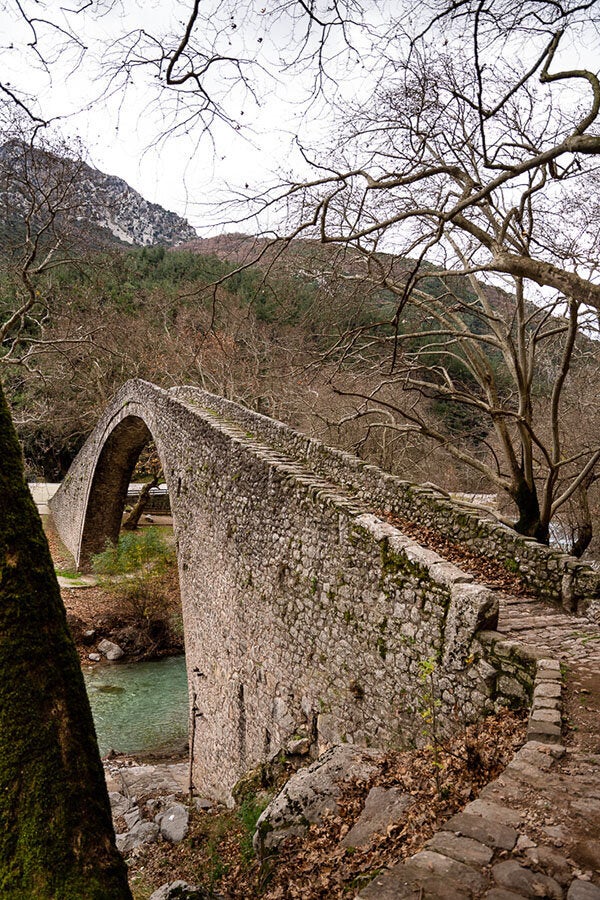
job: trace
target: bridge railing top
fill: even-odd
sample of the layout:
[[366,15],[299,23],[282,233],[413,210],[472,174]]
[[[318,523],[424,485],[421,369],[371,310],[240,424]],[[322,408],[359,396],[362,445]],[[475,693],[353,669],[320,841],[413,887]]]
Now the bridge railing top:
[[433,485],[418,485],[392,475],[346,451],[329,447],[319,440],[307,436],[276,420],[199,388],[183,386],[170,389],[169,394],[175,399],[211,411],[244,428],[246,432],[305,463],[317,475],[337,483],[346,491],[371,507],[437,530],[449,536],[451,540],[503,564],[509,571],[518,573],[527,586],[542,597],[587,614],[590,618],[600,620],[600,574],[587,565],[559,550],[542,545],[533,539],[522,536],[501,522],[490,512],[453,499]]

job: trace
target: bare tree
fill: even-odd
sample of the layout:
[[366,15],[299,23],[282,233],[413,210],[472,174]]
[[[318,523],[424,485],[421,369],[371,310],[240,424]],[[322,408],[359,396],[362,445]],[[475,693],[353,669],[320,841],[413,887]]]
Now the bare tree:
[[[473,276],[438,277],[433,269],[422,273],[409,298],[403,300],[402,316],[395,321],[394,297],[404,296],[404,280],[397,264],[394,279],[389,271],[384,280],[389,299],[380,302],[376,321],[346,333],[328,355],[330,361],[337,356],[337,372],[332,379],[336,392],[357,402],[345,420],[362,419],[368,432],[379,431],[402,435],[418,434],[482,477],[484,484],[507,494],[519,510],[515,530],[547,542],[551,522],[558,510],[574,497],[584,502],[600,457],[596,410],[592,400],[587,402],[588,429],[575,424],[581,416],[581,384],[600,360],[599,341],[578,334],[583,309],[572,300],[566,310],[554,302],[540,306],[526,301],[522,280],[515,281],[513,294],[485,287]],[[370,259],[373,270],[386,259]],[[583,538],[578,549],[585,550]]]
[[[262,7],[258,4],[243,6],[233,0],[186,1],[148,10],[147,4],[130,2],[125,9],[113,0],[80,1],[66,7],[55,0],[5,0],[0,7],[5,32],[16,36],[4,57],[11,64],[16,50],[46,84],[57,68],[68,66],[83,90],[85,77],[96,76],[95,100],[117,97],[120,104],[131,88],[143,87],[149,108],[158,108],[157,137],[194,133],[214,141],[214,129],[221,122],[239,131],[265,101],[266,96],[301,73],[302,80],[295,83],[307,104],[331,88],[335,93],[340,75],[350,59],[356,65],[386,26],[380,13],[376,16],[378,28],[371,24],[362,0],[284,0]],[[45,123],[50,120],[42,102],[32,95],[27,81],[17,77],[16,82],[0,78],[0,96],[7,105],[19,108],[32,122]],[[360,52],[355,45],[358,34],[362,40]]]
[[[314,236],[323,243],[352,248],[364,258],[367,277],[396,296],[395,309],[380,317],[381,332],[369,342],[352,335],[343,354],[371,377],[370,391],[362,390],[366,410],[390,408],[393,427],[413,427],[510,494],[519,511],[517,529],[545,541],[555,511],[583,490],[598,461],[598,441],[583,439],[568,448],[561,425],[570,370],[582,321],[589,320],[589,310],[600,310],[600,284],[597,279],[600,82],[593,68],[561,68],[560,53],[569,24],[576,30],[594,4],[566,4],[556,16],[550,14],[558,4],[507,3],[521,32],[530,38],[527,63],[503,55],[513,38],[500,27],[496,6],[463,2],[451,7],[467,34],[466,51],[458,57],[450,36],[444,45],[430,20],[404,56],[388,45],[388,75],[368,101],[350,106],[335,145],[303,153],[316,172],[312,181],[287,182],[256,199],[256,209],[287,204],[291,233]],[[406,400],[410,391],[462,408],[460,415],[486,415],[493,424],[492,461],[467,452]],[[468,276],[475,299],[470,309],[447,284],[439,299],[422,289],[433,263],[442,277]],[[562,342],[546,406],[534,403],[540,390],[539,349],[555,345]],[[507,276],[517,299],[505,323],[474,276],[491,289]],[[489,348],[496,354],[511,385],[510,403],[499,387]],[[407,327],[402,319],[418,306],[421,321],[431,321],[431,333]],[[378,352],[379,379],[374,382],[367,347]],[[385,248],[409,262],[400,269],[379,251]],[[477,336],[472,335],[466,316],[480,318]],[[452,374],[450,359],[468,380]],[[406,351],[411,339],[418,342],[419,350]],[[442,5],[445,26],[450,15]]]
[[[3,237],[4,256],[2,269],[5,282],[5,294],[0,311],[0,365],[16,364],[32,369],[41,355],[62,350],[74,343],[89,343],[93,335],[82,323],[76,324],[64,311],[54,308],[52,293],[45,280],[49,273],[66,264],[74,264],[83,240],[81,228],[77,228],[82,200],[79,184],[82,163],[80,157],[62,141],[52,141],[40,135],[38,127],[24,130],[18,127],[4,133],[4,141],[0,147],[0,227]],[[49,325],[54,333],[48,336]]]

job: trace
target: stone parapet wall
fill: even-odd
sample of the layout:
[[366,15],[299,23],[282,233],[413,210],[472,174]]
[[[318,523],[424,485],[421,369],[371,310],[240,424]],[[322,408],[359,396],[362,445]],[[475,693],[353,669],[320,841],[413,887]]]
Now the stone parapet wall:
[[560,551],[546,547],[531,539],[523,537],[501,523],[490,513],[453,500],[433,487],[416,485],[384,472],[377,467],[366,463],[349,453],[331,448],[317,440],[309,438],[278,422],[197,388],[177,387],[171,392],[181,399],[213,410],[273,446],[302,460],[316,475],[333,481],[372,510],[384,510],[409,520],[438,530],[455,541],[505,565],[508,570],[519,574],[526,585],[543,598],[560,603],[567,609],[586,615],[594,621],[600,621],[600,572]]
[[478,640],[482,648],[482,654],[496,674],[496,680],[493,686],[493,695],[497,704],[515,708],[525,708],[530,706],[532,700],[538,661],[542,656],[520,642],[507,640],[499,632],[483,630],[479,633]]

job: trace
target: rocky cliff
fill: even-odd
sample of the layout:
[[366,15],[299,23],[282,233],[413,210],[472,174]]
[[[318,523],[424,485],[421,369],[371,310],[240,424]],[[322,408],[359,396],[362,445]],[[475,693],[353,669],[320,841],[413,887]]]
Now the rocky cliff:
[[106,228],[118,239],[129,244],[144,246],[156,244],[167,244],[172,245],[197,238],[195,230],[185,219],[157,204],[149,202],[120,178],[105,174],[84,164],[82,168],[82,176],[81,184],[83,195],[82,211],[89,219]]
[[71,238],[94,245],[118,242],[133,245],[175,245],[196,239],[195,229],[183,218],[159,205],[148,201],[122,179],[102,172],[79,159],[47,150],[35,149],[21,141],[11,140],[0,147],[0,212],[4,226],[16,231],[28,218],[35,223],[37,230],[48,222]]

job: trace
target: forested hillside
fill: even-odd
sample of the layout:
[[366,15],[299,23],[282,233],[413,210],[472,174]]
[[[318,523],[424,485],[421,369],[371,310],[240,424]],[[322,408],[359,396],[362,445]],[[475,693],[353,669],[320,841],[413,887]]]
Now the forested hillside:
[[[26,366],[6,367],[6,383],[31,477],[59,480],[114,391],[128,378],[139,377],[164,385],[192,383],[241,402],[354,452],[410,480],[433,481],[444,489],[498,494],[500,508],[513,522],[517,517],[510,495],[511,455],[518,476],[523,455],[530,453],[542,506],[556,426],[560,425],[560,453],[574,457],[572,465],[553,472],[553,500],[578,477],[591,456],[598,431],[596,342],[582,333],[574,342],[565,368],[565,348],[570,338],[569,313],[554,309],[554,315],[500,289],[483,289],[465,277],[439,278],[432,267],[423,268],[410,298],[401,294],[414,263],[381,254],[366,261],[354,251],[343,253],[307,240],[273,246],[242,236],[231,235],[187,245],[187,250],[152,247],[88,254],[43,272],[36,287],[49,303],[43,318],[32,319],[20,339],[30,350]],[[560,509],[562,526],[577,539],[598,509],[593,467]],[[2,318],[9,316],[18,288],[13,265],[5,264],[1,285]],[[527,373],[515,368],[509,354],[522,351],[531,357]],[[518,382],[524,374],[531,379],[526,392]]]

